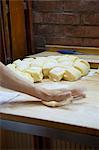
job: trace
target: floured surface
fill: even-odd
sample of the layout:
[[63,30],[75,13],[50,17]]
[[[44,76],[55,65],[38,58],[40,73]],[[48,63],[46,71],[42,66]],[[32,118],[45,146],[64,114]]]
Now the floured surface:
[[95,75],[93,76],[88,76],[79,80],[74,82],[62,81],[58,83],[56,83],[54,81],[54,85],[52,81],[45,80],[44,83],[36,83],[40,86],[50,89],[64,88],[68,86],[68,85],[85,88],[86,98],[81,99],[83,100],[75,101],[75,103],[71,103],[71,104],[60,107],[55,108],[51,108],[43,105],[39,102],[25,103],[8,105],[2,106],[1,111],[2,113],[14,115],[18,116],[22,116],[23,120],[25,116],[26,117],[33,118],[44,120],[46,121],[47,120],[53,122],[68,124],[73,125],[90,128],[97,129],[99,129],[99,75]]

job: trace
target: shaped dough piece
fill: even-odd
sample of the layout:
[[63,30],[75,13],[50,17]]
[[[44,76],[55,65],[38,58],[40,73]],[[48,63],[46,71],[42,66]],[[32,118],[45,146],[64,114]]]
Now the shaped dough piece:
[[97,73],[99,73],[99,67],[96,72]]
[[61,57],[59,54],[59,56],[55,55],[57,56],[50,56],[46,57],[49,59],[53,59],[57,61],[57,59]]
[[16,65],[14,64],[8,64],[7,67],[13,71],[17,70],[16,69]]
[[32,62],[34,59],[35,58],[24,58],[22,61]]
[[60,62],[59,65],[60,67],[65,68],[73,66],[73,62],[69,60],[69,61]]
[[23,71],[27,69],[28,67],[29,69],[30,63],[27,61],[21,61],[20,63],[19,61],[17,65],[16,63],[16,68],[21,71]]
[[24,71],[30,74],[34,79],[34,82],[37,82],[42,81],[43,77],[42,68],[40,67],[32,67]]
[[99,67],[96,71],[97,74],[99,74]]
[[46,63],[51,63],[49,62],[56,63],[57,63],[57,60],[54,58],[50,57],[46,57],[47,59],[46,58]]
[[21,61],[22,60],[18,59],[14,61],[13,64],[17,65],[21,63]]
[[63,101],[58,102],[56,101],[48,101],[50,102],[45,101],[41,101],[43,104],[49,107],[57,107],[69,104],[72,102],[73,98],[72,96],[68,98],[67,98]]
[[59,66],[58,65],[58,63],[56,62],[49,62],[45,64],[44,63],[43,69],[43,73],[44,77],[48,77],[49,73],[49,71],[55,67]]
[[71,68],[66,68],[65,71],[63,78],[65,80],[70,81],[74,81],[80,78],[81,76],[81,72],[77,69],[73,67],[69,67]]
[[34,79],[33,78],[30,74],[25,72],[21,72],[20,70],[16,69],[15,75],[16,74],[20,77],[24,79],[26,79],[31,82],[34,83]]
[[90,69],[87,65],[81,62],[75,62],[74,65],[74,67],[80,71],[82,76],[83,76],[87,75]]
[[46,61],[46,57],[36,57],[38,58],[34,59],[33,60],[31,63],[31,67],[37,66],[38,67],[43,67],[43,66]]
[[74,62],[76,63],[80,63],[78,62],[85,64],[90,70],[90,65],[86,60],[82,59],[78,59]]
[[73,56],[65,55],[63,56],[59,56],[61,57],[57,58],[57,60],[59,63],[63,62],[67,62],[65,61],[69,62],[67,61],[71,62],[69,61],[73,62],[79,58],[77,56]]
[[52,81],[60,81],[62,79],[65,72],[65,69],[64,68],[56,67],[54,68],[51,70],[50,70],[48,75],[49,77]]

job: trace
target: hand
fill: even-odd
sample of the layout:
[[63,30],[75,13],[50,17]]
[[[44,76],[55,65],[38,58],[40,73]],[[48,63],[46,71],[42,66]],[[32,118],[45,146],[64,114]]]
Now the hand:
[[72,99],[72,100],[76,98],[77,99],[86,97],[85,96],[85,95],[82,89],[74,88],[65,89],[55,90],[49,90],[39,87],[34,88],[36,89],[37,93],[37,97],[42,99],[42,100],[50,102],[48,101],[58,101],[56,102],[63,101],[68,99]]

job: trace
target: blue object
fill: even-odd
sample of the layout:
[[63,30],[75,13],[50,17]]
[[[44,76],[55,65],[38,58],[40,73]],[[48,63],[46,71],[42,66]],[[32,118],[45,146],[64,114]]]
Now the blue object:
[[57,52],[64,54],[77,54],[75,55],[79,54],[77,55],[81,54],[81,53],[74,50],[68,50],[60,49],[62,50],[57,50]]

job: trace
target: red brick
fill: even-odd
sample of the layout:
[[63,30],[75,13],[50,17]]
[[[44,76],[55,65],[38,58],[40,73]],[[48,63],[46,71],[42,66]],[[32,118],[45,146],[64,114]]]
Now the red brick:
[[33,12],[33,23],[43,23],[43,13]]
[[58,35],[59,36],[63,36],[64,34],[64,26],[60,25],[51,25],[45,24],[47,25],[41,25],[35,24],[34,26],[34,30],[35,34],[38,34],[44,36],[42,35],[47,36],[54,36]]
[[58,12],[63,11],[63,2],[61,0],[59,1],[44,1],[46,0],[40,1],[36,1],[34,0],[33,3],[33,10],[43,12],[53,12],[57,11]]
[[75,24],[73,25],[78,24],[80,23],[80,18],[79,14],[71,13],[36,13],[38,12],[34,13],[34,22],[37,23],[41,23],[56,24],[73,24],[71,25]]
[[82,42],[82,39],[80,38],[75,38],[61,37],[47,37],[46,40],[46,44],[51,44],[64,45],[70,45],[81,46]]
[[36,34],[45,35],[54,36],[58,35],[56,36],[62,36],[66,35],[68,37],[84,37],[82,38],[87,37],[97,38],[95,37],[99,38],[99,26],[72,26],[66,25],[68,26],[64,25],[50,25],[46,24],[46,25],[35,24],[34,26],[34,30]]
[[94,13],[92,14],[83,14],[82,17],[82,24],[89,25],[99,25],[99,13],[95,14]]
[[80,12],[78,11],[85,12],[99,12],[99,0],[66,0],[64,3],[64,11],[71,11]]
[[88,46],[99,47],[99,37],[98,39],[94,38],[96,39],[92,38],[94,39],[86,38],[84,38],[83,41],[83,46]]
[[91,38],[89,37],[95,38],[93,37],[97,38],[95,37],[99,38],[99,26],[64,26],[64,32],[67,36],[74,37],[88,37]]

